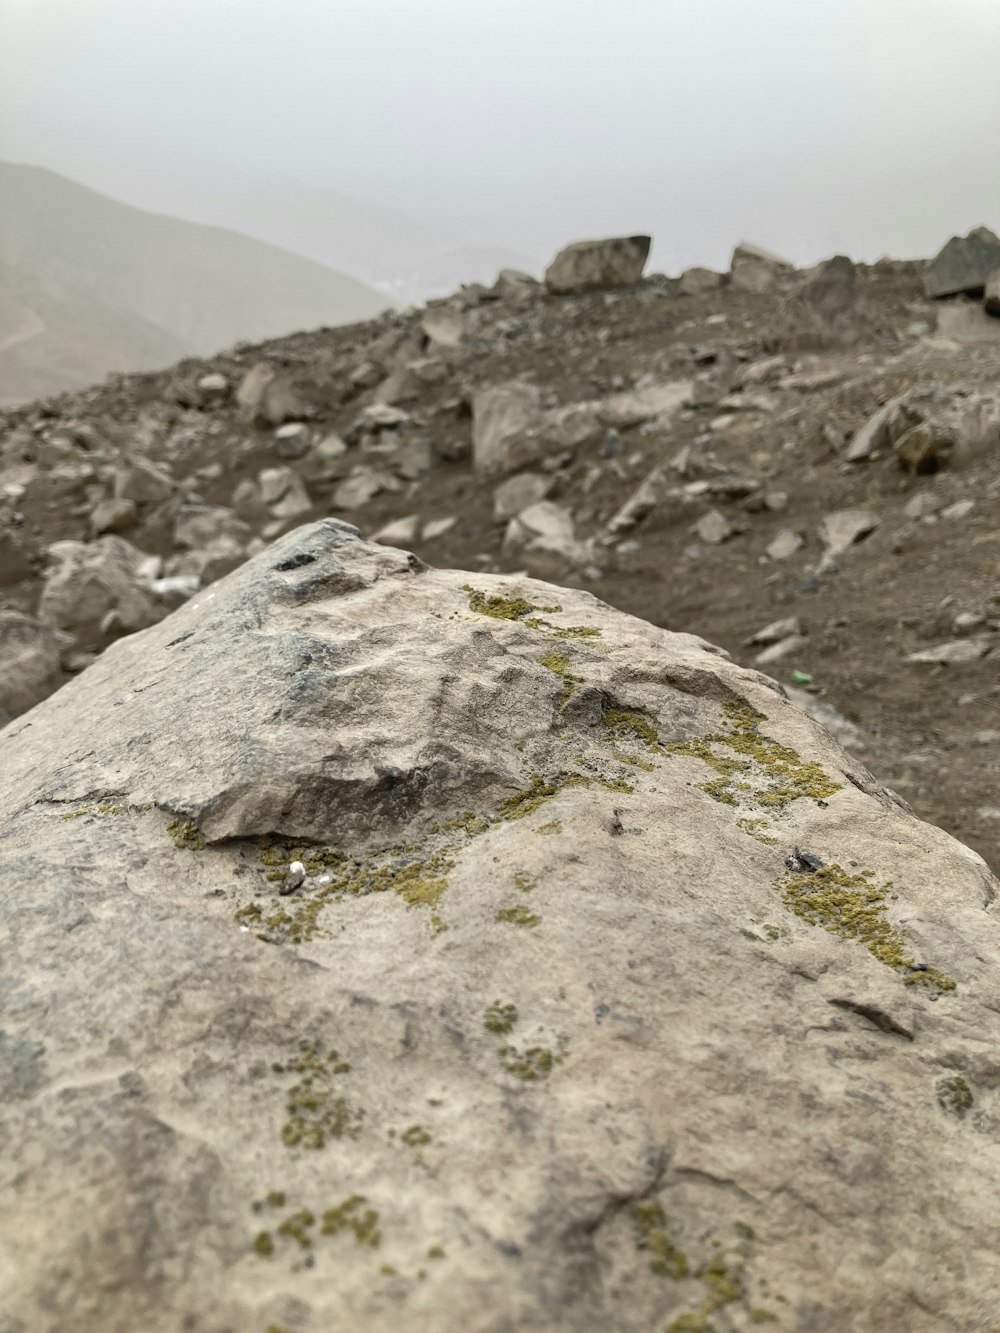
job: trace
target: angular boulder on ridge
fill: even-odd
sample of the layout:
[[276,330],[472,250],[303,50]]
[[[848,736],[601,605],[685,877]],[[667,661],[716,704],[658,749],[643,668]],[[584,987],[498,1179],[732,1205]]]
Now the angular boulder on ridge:
[[987,227],[978,227],[964,237],[953,236],[927,265],[924,278],[927,295],[933,299],[962,294],[981,295],[992,272],[1000,267],[1000,238]]
[[651,245],[651,237],[644,235],[573,243],[559,252],[547,269],[544,278],[545,285],[550,292],[560,294],[627,286],[637,283],[641,278]]
[[990,910],[996,887],[979,856],[914,817],[773,685],[692,636],[656,629],[578,592],[521,579],[432,571],[404,552],[366,543],[347,525],[328,520],[293,532],[153,628],[115,643],[90,669],[0,734],[0,862],[15,905],[4,917],[2,1164],[11,1206],[0,1210],[4,1320],[13,1329],[160,1333],[238,1329],[571,1333],[714,1327],[979,1329],[1000,1309],[996,1045],[1000,931]]

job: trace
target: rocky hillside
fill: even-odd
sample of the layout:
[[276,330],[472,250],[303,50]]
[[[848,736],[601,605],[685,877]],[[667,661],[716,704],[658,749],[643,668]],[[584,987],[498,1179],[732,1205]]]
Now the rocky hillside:
[[[351,526],[330,519],[293,531],[154,627],[116,642],[87,671],[0,735],[0,858],[12,908],[4,916],[2,1177],[3,1328],[27,1332],[390,1333],[670,1333],[840,1329],[980,1333],[996,1324],[999,1139],[996,999],[1000,953],[993,878],[979,856],[914,816],[760,671],[744,669],[696,637],[659,630],[579,591],[518,577],[432,571],[410,553],[362,541]],[[623,452],[571,453],[563,499],[601,503],[579,477],[657,441],[621,419],[641,388],[572,379],[571,330],[597,319],[623,336],[677,301],[654,286],[619,306],[486,305],[484,321],[563,322],[570,383],[616,414]],[[427,427],[345,446],[353,464],[395,476],[429,431],[457,452],[467,426],[421,391]],[[758,511],[712,496],[723,520],[763,524]],[[665,587],[713,557],[679,555]],[[215,451],[255,441],[231,427],[216,434]],[[311,432],[343,408],[317,398]],[[453,504],[450,515],[474,532],[475,507]],[[751,392],[779,396],[803,393],[776,380]],[[165,384],[139,412],[161,420]],[[353,346],[375,356],[370,329]]]
[[130,207],[43,169],[0,162],[0,276],[5,294],[0,302],[0,401],[19,402],[61,389],[76,388],[113,371],[169,364],[187,351],[206,352],[237,339],[284,333],[304,325],[334,324],[373,315],[392,303],[384,295],[342,273],[233,231],[193,224]]
[[679,278],[641,277],[644,246],[569,254],[542,285],[514,272],[409,313],[251,346],[2,414],[0,542],[5,672],[0,707],[16,716],[122,635],[156,622],[188,596],[302,522],[332,514],[436,564],[485,572],[520,571],[593,592],[610,604],[669,629],[698,633],[775,678],[917,810],[1000,864],[998,657],[1000,545],[1000,322],[983,312],[981,296],[998,251],[982,229],[947,246],[933,266],[886,261],[867,268],[839,258],[803,274],[752,246],[739,246],[729,273],[692,269]]

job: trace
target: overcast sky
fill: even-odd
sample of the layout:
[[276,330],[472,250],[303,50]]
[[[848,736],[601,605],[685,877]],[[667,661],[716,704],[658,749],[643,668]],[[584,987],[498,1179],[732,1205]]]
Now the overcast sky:
[[657,266],[670,270],[690,262],[720,263],[743,235],[804,262],[841,249],[861,258],[928,253],[951,233],[984,222],[1000,230],[1000,0],[0,0],[0,157],[50,167],[135,203],[193,213],[197,179],[281,174],[393,206],[465,241],[502,244],[542,255],[569,238],[610,231],[654,231]]

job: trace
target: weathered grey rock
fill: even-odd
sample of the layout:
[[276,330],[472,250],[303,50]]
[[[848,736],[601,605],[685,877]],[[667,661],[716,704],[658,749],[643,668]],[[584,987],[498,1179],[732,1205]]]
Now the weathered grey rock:
[[638,235],[574,243],[559,252],[546,271],[544,277],[545,286],[552,293],[563,294],[633,285],[641,279],[651,244],[650,236]]
[[665,469],[658,465],[651,470],[636,489],[607,523],[603,540],[609,541],[622,534],[630,531],[652,512],[660,502],[665,486]]
[[548,496],[554,484],[553,478],[543,474],[526,472],[511,477],[497,486],[494,492],[494,518],[498,521],[505,521],[515,517],[526,508],[543,500]]
[[572,515],[565,507],[546,500],[530,506],[511,520],[504,538],[504,549],[510,551],[525,547],[529,550],[549,551],[574,561],[581,562],[589,557],[589,552],[576,541]]
[[829,556],[836,556],[843,553],[852,545],[862,540],[879,526],[880,519],[874,512],[853,507],[830,513],[824,517],[819,528],[819,534]]
[[997,640],[991,635],[979,635],[974,637],[958,639],[940,644],[927,649],[917,651],[906,656],[904,660],[909,663],[946,664],[956,665],[975,661],[981,658],[997,646]]
[[279,457],[287,459],[296,459],[305,456],[309,451],[311,444],[311,437],[309,427],[303,422],[290,422],[277,428],[275,432],[275,452]]
[[1000,317],[1000,265],[988,275],[984,288],[984,308],[987,314]]
[[0,609],[0,724],[38,704],[62,683],[61,653],[74,642],[69,636],[56,632],[52,627],[18,611]]
[[697,295],[716,290],[722,286],[724,279],[722,274],[715,270],[702,267],[693,267],[685,270],[681,273],[679,281],[681,292],[690,295]]
[[228,395],[230,387],[228,379],[223,373],[214,372],[201,376],[197,381],[197,388],[206,398],[222,398]]
[[763,649],[754,659],[756,665],[763,667],[782,660],[794,654],[798,653],[807,646],[807,640],[803,635],[795,633],[785,637]]
[[353,469],[350,475],[333,490],[332,501],[333,508],[349,511],[362,507],[377,495],[386,491],[397,491],[401,489],[401,483],[385,470],[364,465],[359,465]]
[[417,538],[420,526],[420,517],[417,513],[391,521],[370,536],[372,541],[383,545],[394,546],[406,546],[414,542]]
[[735,535],[736,529],[727,517],[718,509],[712,509],[699,520],[695,526],[699,540],[707,544],[718,545]]
[[[329,521],[292,534],[153,629],[125,640],[0,737],[0,863],[17,905],[5,914],[2,1142],[5,1182],[16,1206],[0,1209],[5,1323],[35,1333],[365,1329],[365,1333],[644,1333],[664,1327],[830,1329],[985,1330],[1000,1305],[996,1058],[999,929],[990,905],[997,887],[979,856],[914,817],[766,680],[687,636],[655,629],[576,591],[523,580],[436,572]],[[705,763],[706,753],[741,765],[735,777]],[[281,897],[295,860],[308,878]]]
[[307,406],[286,375],[262,361],[248,371],[237,392],[237,402],[249,420],[257,424],[279,426],[286,421],[302,417],[307,412]]
[[961,294],[982,295],[987,281],[994,270],[1000,268],[1000,238],[986,227],[978,227],[964,237],[952,237],[926,267],[924,279],[927,296],[938,298]]
[[428,521],[423,527],[422,540],[428,542],[436,540],[451,530],[458,521],[457,516],[449,515]]
[[734,249],[731,259],[731,268],[742,262],[754,261],[767,264],[776,269],[783,270],[790,270],[795,267],[790,261],[770,251],[751,242],[741,241]]
[[767,291],[775,287],[782,277],[792,272],[793,264],[762,248],[743,241],[733,251],[730,269],[730,283],[737,289],[755,292]]
[[856,266],[847,256],[836,256],[816,266],[781,304],[767,331],[766,342],[773,348],[801,350],[837,346],[848,346],[882,331],[882,324],[874,308],[858,291]]
[[165,609],[140,580],[139,569],[147,555],[120,537],[107,534],[90,543],[66,540],[54,543],[46,551],[51,563],[45,574],[38,610],[38,619],[51,627],[71,633],[80,650],[100,649],[120,636],[152,625],[163,617]]
[[178,547],[192,549],[205,547],[220,536],[245,545],[251,535],[250,527],[228,507],[193,504],[185,504],[179,509],[174,523],[174,541]]
[[786,617],[771,623],[761,629],[744,642],[749,646],[767,646],[778,642],[789,637],[802,635],[802,627],[798,617]]
[[138,510],[136,505],[131,499],[120,499],[112,497],[99,501],[91,512],[90,521],[91,532],[96,535],[126,531],[135,526],[138,518]]
[[138,505],[150,505],[159,503],[171,497],[177,489],[172,477],[166,472],[145,458],[133,457],[126,465],[115,469],[114,492],[116,498],[133,501]]

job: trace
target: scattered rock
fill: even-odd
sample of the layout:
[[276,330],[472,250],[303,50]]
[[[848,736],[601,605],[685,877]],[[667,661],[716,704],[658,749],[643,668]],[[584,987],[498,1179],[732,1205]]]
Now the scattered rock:
[[248,419],[255,424],[279,426],[285,422],[303,416],[306,411],[306,406],[287,377],[266,363],[260,362],[248,371],[237,391],[237,402]]
[[1000,238],[986,227],[977,227],[965,237],[952,237],[926,267],[924,278],[927,296],[937,298],[965,294],[976,296],[983,295],[985,286],[991,274],[1000,267]]
[[420,525],[420,515],[412,514],[395,520],[381,528],[371,536],[371,540],[383,545],[408,547],[416,541]]
[[650,236],[637,235],[630,237],[578,242],[561,250],[547,269],[544,278],[546,288],[555,295],[633,285],[640,281],[651,245]]
[[11,717],[27,711],[39,703],[61,685],[65,677],[61,663],[62,652],[74,641],[67,635],[59,633],[52,627],[18,611],[0,609],[0,727]]
[[746,646],[764,646],[774,644],[793,636],[801,636],[803,632],[801,624],[797,617],[786,617],[773,622],[758,631],[744,642]]
[[39,602],[38,619],[50,627],[70,633],[80,650],[102,649],[117,638],[153,624],[163,617],[165,610],[148,588],[139,581],[138,570],[147,556],[119,536],[103,536],[92,542],[60,541],[48,547],[49,564]]
[[722,286],[724,281],[723,275],[715,270],[699,267],[695,267],[685,270],[680,277],[680,290],[684,293],[690,295],[697,295],[716,290]]
[[819,535],[826,549],[828,555],[835,556],[840,555],[852,545],[861,541],[879,526],[880,520],[873,512],[857,508],[849,508],[828,514],[820,524]]
[[759,666],[766,666],[800,652],[807,644],[807,639],[799,633],[793,633],[770,645],[755,657],[755,664]]
[[302,422],[290,422],[275,430],[275,451],[279,457],[286,459],[299,459],[309,452],[311,442],[309,427]]
[[424,526],[422,535],[423,541],[433,541],[444,535],[454,527],[457,522],[456,516],[448,516],[429,521]]
[[525,509],[545,499],[551,491],[554,484],[553,478],[540,473],[524,472],[509,478],[496,487],[494,494],[494,516],[497,521],[506,521],[515,517]]
[[996,645],[996,639],[988,635],[981,635],[975,637],[958,639],[940,644],[934,647],[912,653],[906,656],[905,661],[912,663],[949,664],[955,665],[975,661],[982,657]]
[[126,531],[135,526],[138,518],[138,510],[136,504],[130,499],[109,498],[101,501],[95,506],[91,514],[90,523],[91,532],[96,535]]
[[338,485],[333,492],[332,502],[333,508],[348,511],[360,508],[382,492],[401,489],[401,482],[383,470],[364,465],[359,465],[353,469],[349,477]]
[[735,535],[737,530],[727,517],[718,510],[714,508],[704,515],[695,525],[695,530],[700,541],[708,545],[719,545]]
[[1000,265],[987,277],[984,289],[984,309],[988,315],[1000,317]]

